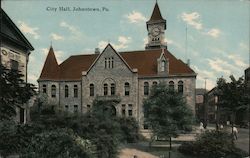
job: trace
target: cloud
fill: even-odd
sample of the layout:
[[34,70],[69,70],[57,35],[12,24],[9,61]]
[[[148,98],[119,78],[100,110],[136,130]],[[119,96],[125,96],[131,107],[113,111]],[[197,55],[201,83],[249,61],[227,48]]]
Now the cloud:
[[126,15],[124,16],[127,18],[130,24],[131,23],[138,23],[145,22],[146,21],[146,17],[141,13],[136,11],[131,11],[133,12]]
[[232,60],[235,64],[236,65],[242,68],[244,68],[248,67],[248,64],[243,61],[242,57],[239,57],[241,56],[234,54],[230,54],[232,55],[228,55],[227,57]]
[[214,38],[218,38],[218,37],[221,33],[221,31],[219,29],[213,28],[209,30],[206,34]]
[[34,39],[37,39],[41,36],[36,32],[40,29],[36,27],[32,27],[27,24],[26,23],[22,21],[18,21],[20,30],[23,32],[23,33],[32,35]]
[[49,35],[53,38],[52,39],[57,41],[58,40],[64,40],[64,37],[55,33],[51,33],[51,35]]
[[[128,47],[128,45],[132,40],[132,38],[131,37],[119,36],[118,38],[118,42],[114,43],[111,42],[111,44],[116,50],[120,50]],[[106,41],[101,41],[98,43],[98,47],[101,49],[103,49],[107,46],[108,42]]]
[[62,21],[60,24],[61,27],[68,29],[71,33],[72,34],[71,39],[80,40],[82,36],[82,34],[80,30],[76,27],[67,23],[68,22]]
[[165,37],[164,39],[164,43],[169,44],[174,44],[174,41]]
[[226,61],[224,61],[220,59],[207,59],[207,61],[208,61],[211,68],[212,69],[216,71],[217,72],[225,73],[227,76],[231,75],[231,71],[235,70],[235,67],[231,64],[230,64]]
[[195,29],[200,30],[204,27],[203,26],[200,19],[200,14],[198,12],[194,12],[190,13],[189,14],[184,12],[185,13],[182,13],[181,17],[183,21],[184,21],[189,25],[194,27]]

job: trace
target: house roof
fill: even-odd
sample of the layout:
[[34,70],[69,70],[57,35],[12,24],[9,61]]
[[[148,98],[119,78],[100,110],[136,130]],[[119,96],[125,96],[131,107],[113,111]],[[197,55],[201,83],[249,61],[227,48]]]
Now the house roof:
[[[67,59],[58,66],[52,48],[52,52],[50,49],[48,56],[46,60],[39,80],[80,80],[82,75],[82,71],[88,71],[90,67],[98,57],[98,54],[94,54],[82,55],[72,56]],[[157,76],[157,59],[161,56],[162,50],[160,49],[156,49],[152,50],[133,51],[123,52],[119,53],[124,60],[128,64],[130,68],[138,70],[138,75],[144,77],[149,76],[149,77],[153,76]],[[173,56],[169,51],[165,49],[164,54],[167,59],[168,59],[169,63],[169,75],[195,75],[195,73],[189,66]]]
[[0,19],[1,23],[0,36],[2,38],[4,38],[11,41],[20,46],[24,47],[29,50],[32,51],[34,50],[33,46],[30,43],[18,28],[10,18],[5,12],[4,10],[0,8],[0,15],[1,13]]

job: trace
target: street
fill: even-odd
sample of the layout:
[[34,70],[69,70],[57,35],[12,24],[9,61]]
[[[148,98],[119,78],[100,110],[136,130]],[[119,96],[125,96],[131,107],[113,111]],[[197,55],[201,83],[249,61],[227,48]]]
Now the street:
[[239,131],[238,136],[238,138],[235,142],[236,146],[241,149],[248,152],[249,154],[249,129],[242,128],[238,128],[238,133]]

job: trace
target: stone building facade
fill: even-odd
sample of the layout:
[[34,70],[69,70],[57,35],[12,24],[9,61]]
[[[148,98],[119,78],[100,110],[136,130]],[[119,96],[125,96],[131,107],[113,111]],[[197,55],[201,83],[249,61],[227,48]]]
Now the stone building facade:
[[164,42],[164,32],[166,28],[166,21],[162,17],[157,3],[156,3],[151,17],[147,24],[148,38],[149,40],[145,50],[140,51],[118,52],[109,43],[101,53],[97,52],[92,54],[71,56],[59,65],[58,65],[52,46],[50,49],[40,76],[38,80],[40,93],[47,93],[50,102],[62,110],[73,112],[80,112],[84,113],[90,110],[94,99],[121,99],[120,103],[114,108],[117,115],[127,117],[134,117],[142,128],[144,123],[143,104],[143,100],[149,96],[151,86],[164,82],[170,87],[182,93],[191,109],[195,111],[195,95],[196,73],[186,64],[176,58],[167,50],[167,46]]
[[[34,49],[27,39],[25,37],[13,22],[10,18],[4,11],[4,10],[0,9],[1,11],[1,20],[0,18],[1,24],[0,40],[1,45],[0,50],[1,50],[0,55],[0,64],[9,69],[14,69],[20,71],[21,74],[24,75],[22,79],[27,82],[27,73],[29,57],[30,54]],[[23,105],[23,106],[16,109],[17,113],[17,121],[24,123],[28,120],[28,115],[29,111],[27,105]]]

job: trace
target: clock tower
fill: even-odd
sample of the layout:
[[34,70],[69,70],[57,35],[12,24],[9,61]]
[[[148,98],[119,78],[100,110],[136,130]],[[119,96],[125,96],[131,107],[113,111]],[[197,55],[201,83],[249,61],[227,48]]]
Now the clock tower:
[[166,29],[166,20],[162,18],[160,10],[157,2],[156,1],[153,12],[149,21],[146,22],[148,34],[148,44],[146,45],[146,49],[152,49],[167,48],[167,46],[165,42],[164,41],[164,32]]

